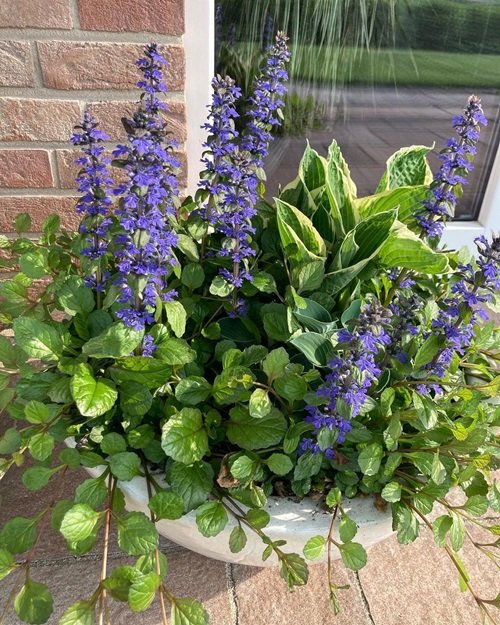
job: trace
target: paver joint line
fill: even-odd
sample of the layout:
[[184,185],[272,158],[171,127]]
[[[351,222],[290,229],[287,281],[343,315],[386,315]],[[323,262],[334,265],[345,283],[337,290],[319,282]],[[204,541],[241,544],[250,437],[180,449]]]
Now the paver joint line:
[[376,625],[375,621],[371,613],[370,607],[361,582],[358,572],[354,572],[354,578],[356,581],[357,588],[360,595],[367,615],[372,625]]
[[230,625],[239,625],[238,606],[237,599],[236,584],[234,576],[234,569],[233,564],[226,563],[226,581],[231,617],[231,621]]

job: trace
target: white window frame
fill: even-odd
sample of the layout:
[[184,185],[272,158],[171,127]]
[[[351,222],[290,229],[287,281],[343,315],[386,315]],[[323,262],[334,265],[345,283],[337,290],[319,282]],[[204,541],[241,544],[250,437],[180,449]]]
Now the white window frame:
[[489,238],[492,232],[500,232],[500,147],[496,155],[487,184],[486,190],[477,221],[461,221],[451,222],[446,225],[442,241],[450,247],[454,249],[458,249],[464,246],[468,246],[473,251],[475,251],[474,239],[478,236],[482,234]]
[[185,33],[183,39],[186,62],[186,74],[185,93],[187,124],[187,138],[186,145],[188,174],[187,179],[187,194],[194,194],[196,190],[200,172],[203,168],[200,161],[207,132],[200,127],[206,122],[207,114],[207,107],[211,98],[211,80],[214,70],[215,29],[214,18],[214,0],[185,0]]

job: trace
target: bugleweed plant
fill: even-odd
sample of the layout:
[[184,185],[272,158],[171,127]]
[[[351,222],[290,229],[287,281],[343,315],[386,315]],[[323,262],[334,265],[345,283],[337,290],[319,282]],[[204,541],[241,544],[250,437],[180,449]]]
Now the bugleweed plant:
[[[490,478],[497,464],[500,409],[490,401],[498,395],[499,332],[487,318],[486,308],[498,309],[500,237],[478,239],[476,260],[466,251],[443,250],[438,239],[465,183],[484,119],[478,97],[471,96],[464,112],[452,122],[456,133],[441,153],[441,170],[433,177],[426,160],[430,147],[406,147],[392,156],[374,194],[360,199],[338,146],[334,141],[325,158],[307,146],[296,177],[271,204],[263,199],[263,168],[272,129],[280,123],[289,56],[284,35],[279,34],[253,87],[242,132],[235,131],[236,105],[242,93],[230,77],[214,77],[203,173],[197,194],[181,203],[177,184],[178,162],[162,115],[163,59],[156,45],[148,45],[138,64],[142,94],[135,115],[123,122],[129,139],[108,157],[107,137],[90,114],[77,126],[71,142],[81,147],[77,233],[61,232],[57,215],[47,218],[39,241],[22,235],[31,230],[29,215],[16,217],[17,241],[1,238],[5,262],[18,272],[0,284],[0,316],[6,331],[0,337],[0,402],[12,424],[0,437],[1,476],[13,466],[23,467],[22,482],[29,491],[47,489],[46,505],[29,517],[11,518],[0,531],[0,577],[13,577],[12,604],[17,615],[27,623],[45,623],[52,611],[51,589],[38,582],[30,564],[49,524],[61,533],[71,554],[85,554],[101,539],[106,563],[110,526],[116,525],[119,547],[136,561],[116,568],[104,565],[94,593],[69,606],[60,625],[106,623],[110,601],[126,601],[134,612],[144,610],[159,596],[162,622],[177,625],[203,625],[208,617],[199,601],[174,596],[170,589],[167,558],[160,550],[155,521],[193,513],[202,536],[217,536],[231,520],[230,551],[242,551],[252,531],[262,538],[263,559],[273,558],[290,589],[308,582],[307,563],[326,551],[339,553],[346,568],[358,570],[366,564],[366,551],[355,540],[357,525],[347,514],[349,497],[371,497],[378,507],[390,508],[399,542],[412,543],[426,525],[457,568],[460,588],[471,592],[484,615],[492,620],[500,599],[481,597],[473,587],[459,554],[465,539],[498,564],[498,527],[482,519],[488,507],[500,512],[500,491]],[[332,515],[329,535],[312,537],[300,555],[266,536],[268,498],[281,495],[299,500],[312,494]],[[126,511],[120,484],[143,475],[151,515]],[[102,471],[78,484],[72,501],[58,495],[70,472],[82,466]],[[325,585],[335,611],[339,605],[331,560]],[[466,521],[490,532],[490,541],[469,533]],[[0,615],[5,625],[9,604]],[[58,445],[69,438],[74,447]]]

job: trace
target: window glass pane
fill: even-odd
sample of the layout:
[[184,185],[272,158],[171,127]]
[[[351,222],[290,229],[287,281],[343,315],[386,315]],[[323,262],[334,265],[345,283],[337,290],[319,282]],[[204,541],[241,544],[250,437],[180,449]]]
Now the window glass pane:
[[489,125],[482,132],[475,169],[458,207],[456,218],[469,220],[477,218],[499,139],[500,83],[500,1],[456,0],[224,0],[219,3],[216,16],[218,70],[234,77],[247,93],[261,58],[261,52],[277,28],[284,28],[289,34],[294,55],[290,69],[291,81],[284,129],[272,146],[267,165],[269,195],[275,194],[279,186],[293,179],[307,139],[323,155],[333,137],[340,144],[362,197],[374,192],[388,157],[400,147],[413,144],[436,145],[430,157],[432,169],[438,168],[437,153],[452,134],[451,119],[462,111],[471,92],[481,97]]

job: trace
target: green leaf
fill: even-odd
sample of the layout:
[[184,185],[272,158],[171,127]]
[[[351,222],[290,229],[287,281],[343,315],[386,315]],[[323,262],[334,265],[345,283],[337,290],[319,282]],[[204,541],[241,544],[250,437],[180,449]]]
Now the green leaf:
[[259,529],[263,529],[269,524],[270,520],[270,514],[265,510],[258,508],[253,508],[247,511],[245,516],[246,520],[250,523],[253,528]]
[[111,594],[111,596],[119,601],[127,602],[130,587],[138,573],[137,569],[129,565],[124,565],[114,568],[109,576],[102,583],[103,587]]
[[282,245],[288,256],[292,261],[299,263],[308,262],[326,257],[326,248],[323,239],[311,222],[304,214],[294,207],[280,199],[276,199],[277,221]]
[[445,467],[441,461],[438,452],[434,454],[432,465],[431,474],[430,476],[433,482],[438,485],[442,484],[446,478],[447,473]]
[[388,238],[381,248],[379,256],[381,263],[386,267],[399,267],[431,274],[442,273],[449,270],[448,260],[445,254],[433,250],[427,244],[405,225],[400,222],[396,221]]
[[19,267],[22,273],[23,273],[28,277],[32,279],[39,279],[50,273],[47,265],[48,251],[44,248],[37,248],[22,254],[19,258]]
[[131,381],[139,383],[150,389],[155,389],[165,384],[168,380],[171,374],[171,368],[164,363],[153,358],[137,356],[120,359],[113,367],[109,369],[111,376],[116,383],[126,385]]
[[442,346],[442,340],[436,334],[431,334],[424,342],[418,350],[414,360],[414,369],[417,370],[423,367],[427,364],[432,361]]
[[339,147],[336,141],[332,141],[331,145],[329,146],[326,171],[326,187],[330,205],[330,211],[336,227],[342,234],[352,229],[356,224],[359,218],[354,202],[357,191],[355,186],[350,176],[350,172]]
[[124,437],[116,432],[109,432],[104,435],[100,444],[101,449],[103,453],[110,456],[116,454],[126,451],[127,447],[127,443]]
[[31,436],[28,445],[29,452],[34,459],[42,462],[46,460],[51,456],[55,443],[54,438],[47,432],[41,432]]
[[167,576],[169,567],[167,557],[161,552],[152,551],[147,554],[140,556],[135,565],[136,568],[143,573],[157,572],[157,555],[159,560],[160,576],[162,579]]
[[287,427],[286,420],[280,411],[275,408],[267,415],[258,419],[251,417],[247,409],[241,407],[237,407],[230,410],[230,420],[227,424],[227,435],[230,442],[237,445],[243,449],[253,450],[256,449],[264,449],[271,446],[279,444],[285,434]]
[[444,547],[446,543],[446,536],[448,532],[452,525],[453,521],[451,517],[448,514],[437,517],[433,522],[433,529],[434,539],[436,543],[439,547]]
[[12,556],[8,551],[4,549],[0,549],[0,580],[4,579],[7,575],[17,567]]
[[180,495],[184,503],[184,509],[186,512],[196,508],[206,500],[213,487],[213,469],[208,463],[204,462],[193,463],[190,467],[176,461],[171,467],[169,473],[169,482],[173,491]]
[[13,554],[25,552],[33,546],[37,534],[36,529],[36,519],[32,519],[24,517],[14,517],[5,523],[0,533],[0,545]]
[[171,625],[208,625],[208,614],[205,610],[200,602],[190,599],[183,599],[171,598]]
[[166,455],[176,461],[188,464],[201,460],[205,454],[209,451],[207,430],[204,427],[201,410],[193,408],[183,408],[180,412],[174,415],[163,425],[161,442],[162,448]]
[[358,528],[356,524],[353,520],[346,516],[342,516],[339,525],[339,532],[340,540],[344,543],[349,543],[353,539],[357,532]]
[[331,340],[324,335],[313,332],[306,332],[290,340],[291,344],[304,354],[311,364],[321,367],[326,367],[335,355],[335,352]]
[[47,324],[32,318],[20,317],[13,321],[13,327],[17,346],[19,347],[30,356],[37,359],[50,361],[57,360],[61,357],[63,350],[63,339],[61,333],[55,328]]
[[398,208],[398,221],[406,223],[412,219],[416,211],[420,208],[422,203],[428,196],[429,190],[427,185],[419,185],[417,186],[407,186],[386,190],[373,195],[358,199],[355,203],[360,213],[361,218],[365,218],[369,216],[395,208]]
[[121,322],[117,322],[106,328],[103,333],[91,339],[83,345],[82,352],[90,357],[101,358],[118,358],[127,356],[133,352],[140,344],[143,338],[144,332],[135,330],[126,326]]
[[307,391],[307,383],[301,376],[295,373],[286,373],[274,381],[274,387],[276,391],[280,396],[289,401],[299,401],[303,399],[305,394]]
[[119,518],[117,523],[118,529],[118,543],[121,549],[129,555],[135,555],[137,556],[146,554],[154,550],[158,544],[158,534],[154,525],[144,513],[140,512],[130,512]]
[[318,535],[309,539],[304,546],[303,551],[304,556],[309,560],[316,560],[322,556],[326,543],[325,537]]
[[247,537],[242,527],[237,526],[232,529],[229,540],[229,545],[231,553],[238,553],[242,551],[246,545],[247,541]]
[[65,404],[72,403],[73,399],[71,394],[70,383],[70,378],[65,376],[66,377],[61,377],[53,382],[47,392],[47,394],[50,400],[56,403]]
[[93,510],[88,504],[75,504],[65,515],[61,523],[60,532],[69,543],[83,541],[95,534],[98,528],[102,518],[102,514]]
[[199,287],[203,284],[205,278],[205,274],[203,269],[201,265],[197,263],[191,263],[183,267],[181,278],[181,282],[190,289],[194,290]]
[[60,409],[58,406],[54,412],[54,406],[49,406],[41,402],[34,400],[27,403],[24,410],[25,416],[27,421],[33,424],[41,424],[48,423]]
[[267,376],[270,383],[276,378],[280,376],[284,373],[286,367],[289,363],[289,357],[287,351],[282,347],[270,351],[263,361],[262,367]]
[[186,256],[188,260],[195,262],[199,260],[199,256],[198,249],[196,244],[191,237],[190,237],[182,233],[178,235],[177,248]]
[[488,500],[485,496],[481,495],[472,495],[466,502],[462,507],[465,510],[474,516],[479,517],[486,513],[488,508]]
[[58,625],[95,625],[95,604],[90,601],[80,600],[75,603],[66,610],[60,620]]
[[173,520],[178,519],[183,515],[184,509],[184,502],[180,495],[171,491],[160,491],[151,498],[149,502],[149,507],[158,519],[166,519]]
[[419,146],[403,147],[388,158],[386,170],[377,188],[376,192],[407,186],[428,185],[432,180],[432,173],[427,162],[426,156],[433,147]]
[[100,507],[106,499],[107,495],[107,487],[104,479],[100,478],[89,478],[78,485],[75,491],[75,503],[87,504],[89,506],[94,509]]
[[185,331],[187,318],[187,314],[183,305],[178,301],[171,302],[165,302],[164,306],[166,313],[167,319],[176,337],[182,337]]
[[21,445],[21,436],[19,432],[14,428],[8,428],[0,439],[0,454],[8,455],[15,451],[19,449]]
[[307,583],[309,573],[308,570],[307,565],[303,558],[293,552],[288,554],[283,554],[280,560],[280,575],[287,583],[290,589],[296,586],[301,586]]
[[366,475],[371,476],[375,475],[378,473],[382,459],[384,455],[382,446],[378,443],[373,443],[362,449],[358,457],[358,463],[362,472]]
[[189,376],[189,377],[181,379],[175,388],[175,397],[182,405],[192,406],[196,405],[206,400],[211,395],[212,386],[206,379],[200,376]]
[[27,469],[22,476],[22,482],[27,489],[31,491],[38,491],[45,487],[48,483],[52,475],[58,470],[57,468],[53,469],[41,466],[35,466]]
[[146,574],[136,574],[129,590],[128,599],[128,603],[133,612],[140,612],[145,610],[150,606],[154,599],[161,582],[160,576],[155,572],[150,572]]
[[283,476],[288,474],[292,470],[293,466],[293,462],[287,455],[279,453],[273,453],[267,460],[266,462],[270,470],[276,475]]
[[392,481],[388,483],[382,490],[381,495],[384,500],[392,503],[401,500],[401,483]]
[[31,216],[27,213],[18,213],[14,219],[14,227],[15,231],[19,234],[25,233],[30,231],[32,224]]
[[309,451],[307,451],[299,457],[294,472],[294,480],[301,480],[312,477],[318,474],[320,470],[322,462],[322,454],[313,454]]
[[227,298],[233,290],[233,285],[231,284],[221,276],[216,276],[213,280],[208,291],[213,295],[223,298]]
[[217,535],[224,529],[228,522],[228,516],[226,510],[220,501],[210,501],[199,507],[196,512],[196,521],[198,529],[203,536],[208,537],[212,537]]
[[65,281],[56,289],[56,300],[63,311],[72,316],[79,314],[85,316],[93,310],[95,305],[93,293],[91,289],[86,287],[83,279],[77,276],[72,275],[67,277]]
[[120,406],[125,414],[135,417],[141,417],[147,414],[151,407],[153,402],[153,397],[147,387],[135,381],[131,381],[120,387]]
[[82,416],[96,417],[104,414],[113,407],[118,396],[116,388],[112,381],[104,378],[95,379],[92,372],[92,368],[87,364],[81,363],[77,365],[75,374],[71,381],[71,391],[79,411]]
[[190,348],[188,344],[185,340],[177,338],[167,338],[158,345],[155,355],[165,363],[172,366],[182,366],[194,361],[196,357],[196,352]]
[[230,469],[231,475],[242,482],[253,480],[261,464],[260,458],[255,454],[247,454],[243,453],[233,460],[231,457]]
[[42,624],[46,622],[52,613],[53,609],[53,600],[50,591],[46,585],[34,581],[29,577],[14,600],[14,609],[19,618],[25,622],[35,625]]
[[354,571],[358,571],[366,565],[367,559],[367,555],[363,546],[358,543],[347,542],[339,546],[341,557],[344,564],[347,568]]
[[260,418],[264,417],[269,414],[272,408],[272,403],[266,390],[258,388],[254,390],[249,400],[249,409],[250,415],[254,418]]
[[138,455],[133,452],[121,452],[110,456],[108,460],[110,469],[113,475],[118,479],[124,481],[129,481],[141,474],[141,461]]
[[451,545],[454,551],[458,551],[462,548],[465,538],[465,527],[463,519],[458,514],[452,513],[452,524],[450,530],[450,537]]
[[15,369],[17,368],[17,354],[16,349],[12,342],[7,337],[0,335],[0,361],[4,364],[6,368]]

